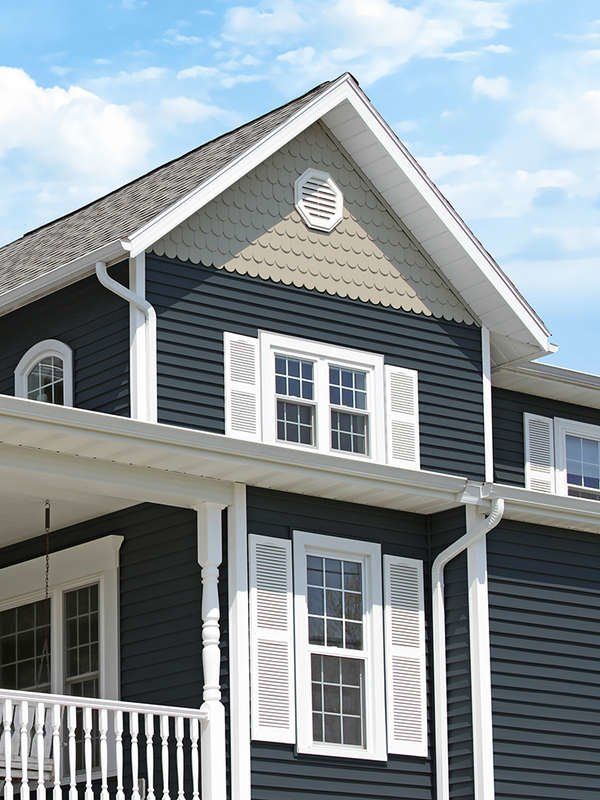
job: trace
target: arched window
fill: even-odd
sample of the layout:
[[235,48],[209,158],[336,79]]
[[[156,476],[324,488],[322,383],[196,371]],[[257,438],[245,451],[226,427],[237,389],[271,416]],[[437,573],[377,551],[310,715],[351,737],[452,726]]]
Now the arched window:
[[15,370],[15,396],[59,405],[72,406],[73,398],[72,352],[69,346],[57,340],[44,340],[31,347],[22,357]]

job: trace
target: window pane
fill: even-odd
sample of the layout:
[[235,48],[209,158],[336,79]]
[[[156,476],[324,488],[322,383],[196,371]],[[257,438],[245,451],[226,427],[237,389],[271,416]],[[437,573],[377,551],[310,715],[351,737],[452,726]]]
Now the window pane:
[[51,647],[50,624],[50,600],[43,600],[0,612],[0,685],[4,688],[9,689],[45,692],[50,692],[50,669]]
[[[307,606],[309,618],[309,643],[352,649],[363,649],[362,565],[358,562],[312,556],[307,556]],[[324,576],[326,588],[322,586]]]
[[331,443],[332,449],[364,455],[368,453],[367,440],[367,435],[368,421],[366,416],[361,414],[354,414],[332,410],[331,413]]
[[275,375],[276,391],[278,395],[285,395],[309,400],[313,400],[314,380],[314,366],[312,362],[276,354],[275,361]]
[[48,356],[43,358],[34,365],[27,376],[27,398],[55,404],[63,404],[64,398],[63,362],[60,358],[53,356]]
[[600,499],[600,450],[600,441],[567,435],[566,440],[567,464],[567,481],[569,485],[569,495],[577,496]]
[[314,422],[313,420],[314,410],[312,406],[306,406],[288,402],[287,401],[277,400],[277,438],[282,441],[311,445],[314,445]]
[[311,662],[313,733],[314,741],[364,747],[364,661],[321,655],[312,655]]
[[367,406],[366,383],[366,372],[358,370],[350,369],[331,365],[329,370],[330,392],[330,401],[332,405],[341,405],[353,409],[366,410]]
[[65,617],[64,623],[66,659],[65,681],[68,694],[96,697],[99,689],[99,653],[98,628],[98,583],[65,593],[64,603]]

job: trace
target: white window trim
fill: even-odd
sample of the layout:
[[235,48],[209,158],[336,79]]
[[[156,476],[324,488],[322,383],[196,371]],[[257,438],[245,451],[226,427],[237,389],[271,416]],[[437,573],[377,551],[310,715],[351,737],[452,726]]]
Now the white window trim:
[[14,371],[15,389],[15,396],[27,399],[27,378],[32,368],[43,358],[53,356],[60,358],[63,363],[63,406],[73,406],[73,357],[71,348],[66,344],[58,340],[48,339],[37,343],[27,350],[18,363]]
[[554,418],[555,464],[555,485],[557,494],[568,496],[567,470],[566,447],[566,437],[568,434],[580,437],[595,440],[600,442],[600,426],[561,418]]
[[[381,355],[273,333],[260,330],[259,337],[261,371],[262,415],[263,440],[268,443],[290,448],[315,451],[364,461],[385,462],[386,443],[385,438],[386,423],[385,411],[384,359]],[[316,441],[315,446],[278,441],[277,436],[274,355],[279,354],[315,361],[314,377],[315,395],[313,402],[315,409]],[[353,369],[364,370],[367,374],[367,396],[369,423],[369,455],[363,455],[332,449],[331,440],[328,362]]]
[[[118,577],[119,549],[123,541],[123,536],[111,535],[69,548],[50,555],[49,594],[51,601],[51,693],[63,695],[65,691],[64,668],[64,594],[70,590],[94,583],[99,583],[99,633],[100,669],[99,696],[104,699],[118,700],[120,692],[119,641],[119,586]],[[45,599],[44,577],[45,573],[45,556],[0,569],[0,611]],[[38,587],[27,592],[23,594],[23,587]]]
[[[302,531],[293,531],[294,570],[294,585],[297,721],[297,749],[299,753],[367,760],[385,761],[387,757],[385,703],[384,652],[383,626],[381,546],[376,543],[357,541]],[[365,680],[365,714],[366,748],[315,742],[312,737],[311,674],[310,651],[308,640],[308,627],[306,558],[308,554],[339,558],[359,559],[363,565],[363,576]],[[345,656],[347,651],[340,651],[339,655]],[[331,654],[336,656],[336,651],[332,648]]]

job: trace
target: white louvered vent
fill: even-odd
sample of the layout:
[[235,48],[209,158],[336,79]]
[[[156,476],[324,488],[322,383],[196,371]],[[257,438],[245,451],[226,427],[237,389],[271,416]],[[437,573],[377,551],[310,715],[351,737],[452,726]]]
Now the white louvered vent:
[[313,169],[307,169],[297,180],[295,184],[295,203],[297,209],[308,226],[319,230],[330,231],[340,222],[343,216],[343,195],[329,174]]
[[418,389],[418,373],[413,370],[389,366],[385,366],[387,417],[387,457],[388,463],[398,466],[418,469],[420,464]]
[[293,633],[291,545],[289,541],[267,537],[251,535],[249,541],[251,668],[252,737],[257,740],[280,742],[294,742],[295,736],[293,653]]
[[260,440],[259,386],[260,380],[258,340],[248,337],[240,336],[226,332],[224,336],[225,400],[226,434],[240,438],[255,440]]
[[547,493],[555,492],[554,426],[553,419],[525,413],[524,417],[525,439],[525,476],[526,488]]
[[423,566],[421,561],[393,556],[384,556],[384,582],[387,710],[388,730],[388,750],[392,753],[419,756],[427,756],[426,682],[424,600],[423,587]]

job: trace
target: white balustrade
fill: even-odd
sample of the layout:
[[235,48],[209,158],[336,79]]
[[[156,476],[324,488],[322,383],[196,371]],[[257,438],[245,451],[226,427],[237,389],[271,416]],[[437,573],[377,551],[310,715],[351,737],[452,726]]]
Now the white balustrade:
[[[68,800],[93,800],[95,796],[101,800],[157,800],[200,800],[199,749],[200,732],[208,725],[208,712],[203,710],[4,690],[0,689],[0,784],[4,800],[13,800],[16,794],[26,800],[47,800],[61,800],[68,795]],[[140,762],[140,746],[145,756]]]

